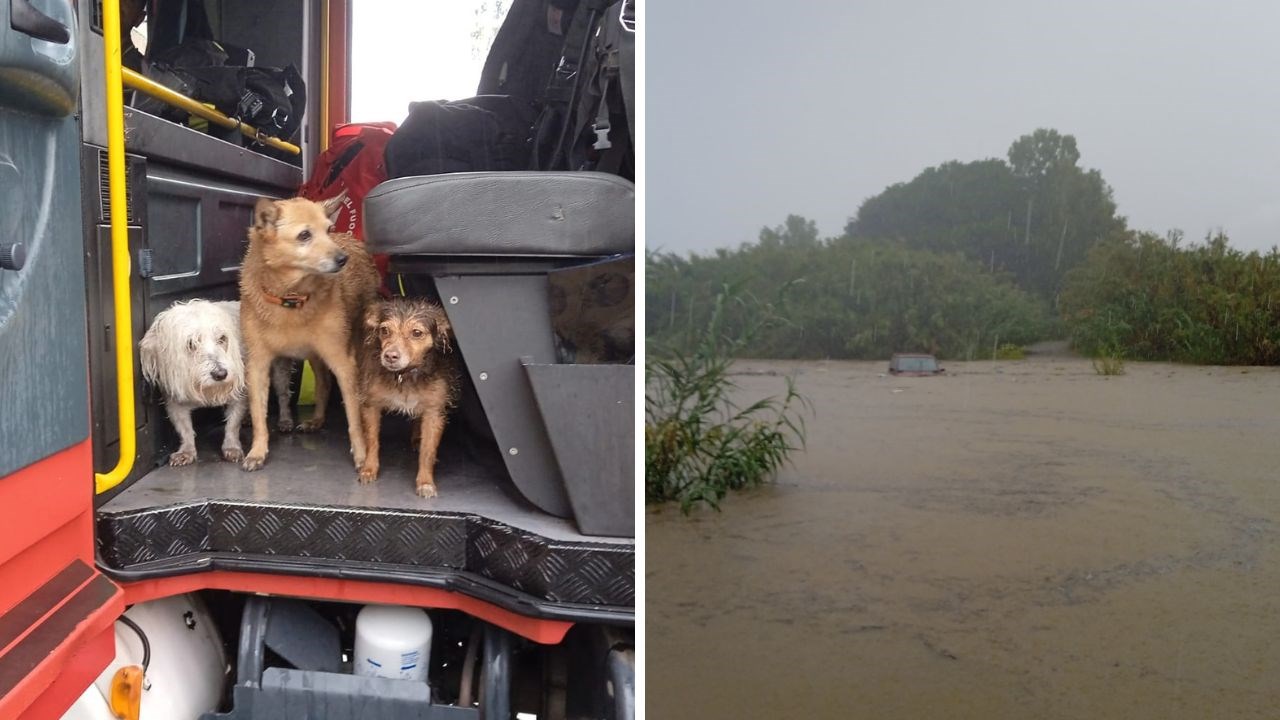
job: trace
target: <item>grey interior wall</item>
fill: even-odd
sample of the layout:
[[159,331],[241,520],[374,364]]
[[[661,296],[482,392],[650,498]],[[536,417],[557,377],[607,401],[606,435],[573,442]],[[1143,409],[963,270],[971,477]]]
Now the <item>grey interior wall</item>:
[[263,66],[281,67],[292,63],[302,70],[304,0],[277,0],[269,3],[236,1],[226,2],[219,0],[207,3],[215,32],[221,40],[250,48],[256,55],[256,64]]

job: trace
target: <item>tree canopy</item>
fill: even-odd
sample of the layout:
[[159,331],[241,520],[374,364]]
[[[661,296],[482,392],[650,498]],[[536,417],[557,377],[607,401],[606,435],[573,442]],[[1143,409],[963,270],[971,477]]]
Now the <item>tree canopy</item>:
[[1012,172],[1016,177],[1034,180],[1046,178],[1054,171],[1063,168],[1076,168],[1080,156],[1074,136],[1060,134],[1057,130],[1041,128],[1028,135],[1022,136],[1011,145],[1008,152],[1008,162]]
[[1127,225],[1117,213],[1112,191],[1097,170],[1084,170],[1077,165],[1080,157],[1075,138],[1047,128],[1019,137],[1009,148],[1008,160],[992,159],[969,162],[952,161],[926,170],[909,182],[896,184],[864,202],[846,228],[847,236],[900,239],[913,249],[948,252],[958,251],[996,271],[1010,272],[1020,287],[1049,301],[1055,300],[1067,271],[1082,262],[1090,246]]

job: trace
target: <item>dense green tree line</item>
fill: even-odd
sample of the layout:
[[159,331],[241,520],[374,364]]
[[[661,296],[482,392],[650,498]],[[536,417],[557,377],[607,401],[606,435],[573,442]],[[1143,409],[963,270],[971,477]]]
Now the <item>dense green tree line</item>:
[[763,229],[757,242],[703,256],[650,253],[646,259],[647,336],[655,349],[692,347],[722,292],[752,300],[727,307],[721,321],[726,333],[750,326],[765,307],[771,319],[740,352],[755,357],[883,359],[893,352],[924,351],[951,358],[990,357],[996,346],[1068,336],[1081,352],[1129,358],[1220,364],[1280,364],[1280,255],[1234,251],[1221,233],[1200,245],[1183,246],[1176,232],[1165,238],[1129,229],[1099,171],[1081,169],[1075,138],[1042,128],[1013,142],[1006,159],[943,163],[866,200],[838,238],[820,238],[814,222],[793,215],[780,227]]
[[1183,246],[1177,232],[1163,238],[1147,233],[1121,233],[1093,247],[1086,262],[1070,273],[1061,300],[1061,310],[1074,345],[1082,352],[1120,354],[1131,359],[1162,360],[1208,364],[1280,364],[1280,251],[1244,253],[1229,246],[1227,237],[1220,233],[1199,244]]
[[661,344],[692,347],[726,286],[731,296],[752,298],[753,302],[729,307],[722,322],[729,335],[757,320],[762,306],[768,308],[774,320],[757,331],[742,353],[758,357],[793,358],[886,358],[895,351],[926,351],[953,358],[988,357],[997,344],[1033,342],[1045,334],[1048,318],[1045,303],[1017,288],[1005,277],[988,273],[962,255],[913,250],[896,241],[850,239],[819,240],[812,222],[792,216],[784,226],[762,232],[760,243],[706,257],[650,253],[646,269],[646,312],[649,338]]

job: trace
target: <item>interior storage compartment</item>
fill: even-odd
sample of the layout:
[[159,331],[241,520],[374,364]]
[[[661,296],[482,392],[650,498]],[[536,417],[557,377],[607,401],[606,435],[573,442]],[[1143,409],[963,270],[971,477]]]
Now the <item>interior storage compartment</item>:
[[[184,13],[204,7],[215,39],[253,51],[255,67],[297,67],[308,91],[306,109],[300,129],[290,140],[300,148],[300,153],[283,152],[252,141],[237,130],[229,130],[199,119],[191,123],[170,121],[129,106],[134,91],[125,87],[126,148],[151,160],[160,160],[296,191],[319,136],[320,73],[318,44],[307,41],[318,32],[319,4],[314,0],[284,0],[268,3],[249,3],[226,0],[156,0],[144,23],[148,43],[163,43],[181,30]],[[93,21],[79,24],[79,41],[83,49],[81,83],[84,141],[100,147],[106,147],[105,103],[101,78],[104,74],[100,0],[76,0],[79,15]],[[236,108],[217,108],[228,116],[234,116]]]

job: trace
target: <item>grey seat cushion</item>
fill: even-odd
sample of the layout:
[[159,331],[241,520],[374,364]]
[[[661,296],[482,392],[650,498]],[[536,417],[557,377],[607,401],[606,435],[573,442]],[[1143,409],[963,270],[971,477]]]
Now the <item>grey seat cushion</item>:
[[372,252],[394,254],[532,255],[601,256],[634,251],[634,185],[619,176],[592,172],[480,172],[397,178],[378,185],[364,198],[364,226],[367,245]]

